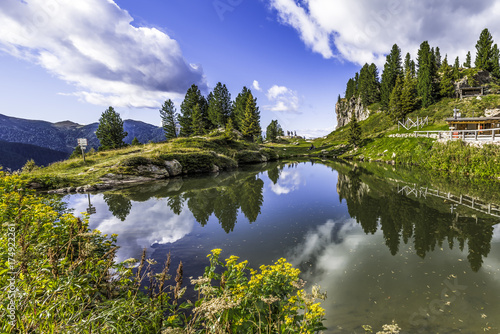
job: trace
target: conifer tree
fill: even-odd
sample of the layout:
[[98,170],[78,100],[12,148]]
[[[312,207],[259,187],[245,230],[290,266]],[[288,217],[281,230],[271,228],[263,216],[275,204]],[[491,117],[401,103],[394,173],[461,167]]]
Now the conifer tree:
[[235,139],[234,128],[232,118],[230,118],[229,117],[228,122],[225,127],[224,136],[227,140],[233,140]]
[[460,76],[460,66],[459,57],[457,56],[455,60],[455,62],[453,68],[453,72],[452,76],[455,81],[459,80]]
[[412,65],[411,64],[412,62],[410,53],[408,52],[405,57],[404,65],[403,70],[404,68],[403,74],[406,76],[411,70]]
[[[251,94],[251,90],[246,87],[243,87],[242,91],[239,93],[235,100],[233,104],[233,110],[231,118],[233,119],[233,123],[235,128],[238,130],[240,130],[248,98],[248,95]],[[256,105],[256,98],[254,98],[254,101]]]
[[440,96],[445,97],[453,97],[454,93],[455,93],[455,89],[453,81],[453,70],[448,64],[443,62],[443,66],[442,64],[441,70],[443,74],[440,83]]
[[254,141],[261,135],[260,120],[260,115],[254,99],[251,93],[248,96],[244,115],[241,126],[241,130],[242,134],[246,139]]
[[384,70],[382,74],[381,85],[381,105],[382,109],[387,110],[389,105],[391,93],[395,85],[396,80],[398,76],[402,75],[401,54],[401,50],[395,43],[392,48],[391,52],[386,58],[386,62],[384,66]]
[[356,72],[353,80],[354,82],[354,91],[353,95],[356,97],[360,96],[359,95],[359,74],[360,73]]
[[392,119],[396,121],[402,119],[403,117],[402,105],[401,96],[402,98],[403,82],[400,75],[396,78],[396,83],[391,93],[389,107],[389,114],[391,115]]
[[380,83],[378,77],[378,70],[377,66],[373,63],[368,67],[368,81],[367,85],[368,93],[368,104],[370,104],[375,103],[380,101]]
[[183,101],[181,105],[181,114],[177,117],[181,127],[180,134],[181,137],[185,137],[189,136],[193,134],[192,123],[193,125],[192,117],[193,109],[196,104],[199,106],[202,117],[204,113],[203,107],[206,111],[206,102],[200,91],[197,86],[193,84],[188,90]]
[[347,101],[351,101],[350,100],[355,94],[355,83],[353,79],[352,78],[348,80],[346,90],[345,97]]
[[208,102],[208,116],[213,126],[218,127],[224,127],[232,113],[232,107],[231,96],[225,84],[218,82],[211,95]]
[[417,90],[419,98],[421,99],[422,107],[426,107],[432,104],[435,100],[435,93],[436,91],[435,82],[437,75],[434,61],[428,41],[422,42],[418,51],[418,55],[417,60],[418,64],[417,81]]
[[401,103],[401,120],[408,114],[412,112],[416,109],[417,100],[416,83],[416,78],[409,73],[408,72],[404,79],[403,86],[400,99]]
[[464,68],[471,68],[471,54],[469,50],[466,56],[466,59],[463,65]]
[[201,136],[205,133],[205,129],[203,123],[202,116],[199,104],[197,104],[193,107],[192,112],[192,123],[191,127],[192,129],[193,135],[197,136]]
[[496,43],[493,47],[492,49],[491,68],[491,72],[495,77],[500,78],[500,52]]
[[337,104],[340,104],[341,100],[341,95],[340,94],[338,95]]
[[353,111],[349,125],[349,143],[354,146],[358,148],[361,142],[362,131],[354,112]]
[[136,146],[141,144],[139,140],[138,141],[137,137],[134,137],[131,143],[132,146]]
[[176,110],[174,104],[171,99],[167,99],[160,110],[160,115],[165,136],[167,140],[169,140],[177,137],[176,128]]
[[100,118],[98,127],[96,131],[96,136],[100,142],[100,150],[112,149],[121,148],[127,145],[122,140],[129,134],[123,130],[123,122],[119,114],[110,106],[107,110],[102,113]]
[[435,52],[435,59],[437,68],[440,68],[441,66],[441,56],[439,47],[436,47]]
[[488,29],[484,29],[481,33],[479,39],[476,44],[476,50],[475,67],[479,69],[488,70],[486,71],[491,71],[491,60],[493,56],[493,49],[492,51],[493,40],[491,35]]

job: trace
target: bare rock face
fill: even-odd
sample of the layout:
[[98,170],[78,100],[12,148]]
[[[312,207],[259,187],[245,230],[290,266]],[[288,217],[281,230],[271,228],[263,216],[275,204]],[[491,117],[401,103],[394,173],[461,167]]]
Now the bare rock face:
[[490,83],[492,79],[491,74],[487,71],[479,71],[478,73],[474,75],[470,78],[466,76],[457,82],[456,83],[455,82],[457,94],[459,89],[464,88],[475,87],[479,87]]
[[181,174],[182,174],[182,165],[175,159],[171,161],[165,161],[165,165],[168,172],[170,176],[177,176]]
[[500,117],[500,109],[498,108],[494,109],[486,109],[485,112],[485,117]]
[[337,129],[347,125],[350,121],[353,114],[354,113],[358,121],[361,121],[367,119],[371,113],[369,109],[364,106],[363,105],[360,98],[356,98],[352,97],[349,101],[342,100],[339,104],[338,102],[335,109],[337,117]]
[[162,168],[152,164],[147,164],[149,165],[142,165],[137,167],[137,171],[138,171],[140,175],[151,175],[153,178],[158,179],[168,178],[170,176],[168,171],[166,168]]

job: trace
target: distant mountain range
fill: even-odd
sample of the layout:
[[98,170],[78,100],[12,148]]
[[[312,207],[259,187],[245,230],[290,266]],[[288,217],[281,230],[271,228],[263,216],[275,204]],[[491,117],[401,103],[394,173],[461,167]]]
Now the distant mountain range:
[[[0,165],[14,170],[19,168],[20,161],[24,161],[21,166],[29,159],[34,159],[38,166],[41,164],[46,165],[51,162],[67,158],[77,145],[77,138],[88,138],[89,148],[97,149],[99,146],[99,139],[94,135],[99,123],[94,123],[87,125],[82,125],[69,121],[54,123],[44,121],[21,119],[0,114]],[[135,136],[142,143],[146,143],[150,141],[157,142],[165,140],[163,129],[143,122],[131,120],[124,120],[124,129],[128,134],[124,141],[130,144]],[[54,157],[49,159],[43,160],[41,156],[36,155],[36,148],[38,147],[49,149],[49,151],[41,150],[48,157]]]

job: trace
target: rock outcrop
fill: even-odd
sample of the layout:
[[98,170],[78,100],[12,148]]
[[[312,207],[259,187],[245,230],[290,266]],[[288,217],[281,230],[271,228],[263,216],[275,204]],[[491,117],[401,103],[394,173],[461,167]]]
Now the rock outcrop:
[[337,129],[347,125],[350,121],[353,114],[354,113],[358,121],[366,120],[370,116],[371,112],[368,108],[363,105],[360,98],[352,97],[349,101],[343,100],[336,104],[335,110],[337,117]]

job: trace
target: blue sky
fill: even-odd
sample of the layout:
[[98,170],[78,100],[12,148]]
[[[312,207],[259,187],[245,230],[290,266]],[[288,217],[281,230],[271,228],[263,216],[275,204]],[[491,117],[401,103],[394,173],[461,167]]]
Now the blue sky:
[[309,137],[326,135],[337,126],[334,109],[338,94],[344,95],[346,81],[366,62],[375,62],[381,72],[386,54],[394,43],[398,43],[404,53],[415,55],[420,43],[426,39],[453,60],[457,55],[463,61],[468,50],[475,54],[474,45],[482,29],[488,27],[494,38],[500,35],[500,26],[496,23],[500,13],[500,1],[430,0],[351,0],[141,0],[3,0],[0,4],[0,86],[1,92],[0,113],[16,117],[52,121],[71,120],[81,124],[95,123],[110,104],[126,119],[134,119],[158,125],[160,120],[158,110],[165,99],[172,98],[178,109],[188,87],[193,83],[197,84],[205,95],[220,81],[228,87],[234,99],[244,86],[251,88],[261,110],[261,125],[264,129],[272,119],[278,119],[283,128]]

